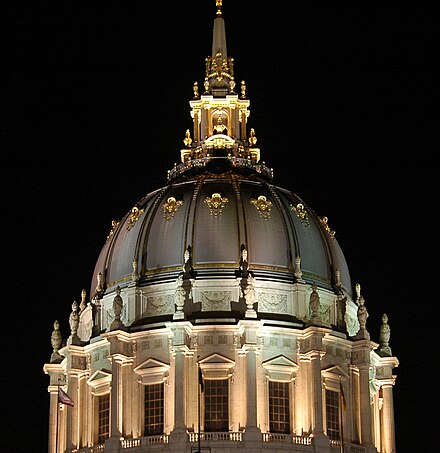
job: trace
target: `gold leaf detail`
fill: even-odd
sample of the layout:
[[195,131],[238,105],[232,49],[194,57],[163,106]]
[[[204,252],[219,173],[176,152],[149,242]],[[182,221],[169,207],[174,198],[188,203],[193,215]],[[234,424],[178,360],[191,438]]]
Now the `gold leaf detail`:
[[107,237],[107,240],[113,235],[116,229],[120,222],[116,220],[112,220],[112,227]]
[[127,226],[127,230],[130,230],[138,220],[141,215],[143,214],[144,210],[139,208],[135,206],[131,210]]
[[272,204],[265,196],[261,195],[256,199],[250,198],[250,203],[254,205],[259,212],[261,218],[265,219],[269,219],[271,214],[270,213]]
[[222,211],[227,202],[229,201],[227,197],[223,197],[218,193],[213,193],[211,197],[206,197],[204,201],[209,207],[210,209],[210,214],[215,216],[216,217],[222,214]]
[[300,220],[306,227],[309,226],[307,211],[306,211],[304,206],[302,203],[298,203],[295,205],[290,205],[290,209],[296,213]]
[[169,197],[165,203],[163,205],[164,219],[168,221],[169,220],[173,217],[178,210],[183,204],[183,200],[177,200],[173,197]]
[[319,215],[318,218],[321,224],[325,231],[327,231],[331,238],[334,239],[335,237],[335,231],[330,229],[329,225],[328,224],[328,217],[324,216],[320,217]]

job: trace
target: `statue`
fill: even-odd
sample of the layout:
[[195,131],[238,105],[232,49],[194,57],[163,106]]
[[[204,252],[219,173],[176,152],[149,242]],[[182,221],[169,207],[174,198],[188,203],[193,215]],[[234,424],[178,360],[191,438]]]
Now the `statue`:
[[183,271],[185,275],[189,275],[190,274],[192,270],[191,259],[191,246],[188,246],[184,253],[184,258]]
[[72,311],[69,317],[69,323],[71,331],[71,334],[68,340],[68,344],[76,345],[80,345],[81,343],[80,339],[77,334],[79,323],[78,305],[76,301],[75,300],[72,304]]
[[72,311],[69,317],[69,323],[71,331],[71,335],[74,336],[78,333],[77,332],[79,321],[78,309],[78,305],[76,301],[75,300],[72,304]]
[[242,80],[241,83],[241,98],[246,98],[246,85],[244,80]]
[[320,299],[319,295],[317,291],[317,285],[314,283],[312,286],[312,292],[310,296],[309,303],[309,305],[311,313],[311,319],[312,321],[319,320],[319,316],[318,311],[320,307]]
[[245,277],[248,275],[248,267],[249,269],[248,260],[248,254],[247,250],[243,244],[242,246],[241,256],[240,265],[240,269],[244,278]]
[[247,308],[246,312],[245,317],[249,317],[256,318],[257,316],[256,312],[254,308],[254,304],[256,300],[256,297],[254,285],[255,279],[250,273],[247,279],[247,283],[244,289],[244,296]]
[[80,312],[81,312],[85,309],[87,305],[86,298],[86,291],[84,288],[81,292],[81,300],[79,308],[80,308]]
[[193,87],[194,95],[194,99],[198,99],[199,97],[198,84],[197,80],[196,83],[195,81]]
[[62,337],[61,333],[59,329],[60,325],[58,320],[55,320],[54,325],[54,329],[51,336],[51,343],[53,350],[50,361],[52,363],[58,363],[62,361],[62,357],[58,352],[61,346],[62,341]]
[[121,296],[120,297],[121,291],[121,289],[118,285],[116,288],[116,295],[113,301],[113,305],[114,319],[110,326],[110,330],[114,330],[119,329],[125,327],[121,321],[121,315],[123,307],[123,300]]
[[392,356],[392,352],[389,346],[390,334],[391,330],[388,321],[388,316],[384,313],[382,317],[382,324],[380,329],[379,340],[379,346],[378,351],[379,355],[386,356]]
[[294,274],[296,281],[300,283],[304,283],[304,280],[302,279],[301,260],[300,256],[296,256],[295,261],[295,267]]
[[186,297],[186,291],[183,285],[183,277],[184,276],[180,275],[177,280],[177,287],[175,293],[175,298],[176,312],[173,317],[173,319],[184,319],[184,312],[183,314],[184,305]]
[[360,326],[360,329],[365,331],[366,329],[366,325],[367,319],[369,315],[365,306],[365,303],[364,299],[362,295],[360,295],[358,299],[359,306],[358,309],[357,314]]
[[97,280],[96,293],[99,297],[101,295],[103,291],[102,280],[102,274],[100,271],[97,275]]

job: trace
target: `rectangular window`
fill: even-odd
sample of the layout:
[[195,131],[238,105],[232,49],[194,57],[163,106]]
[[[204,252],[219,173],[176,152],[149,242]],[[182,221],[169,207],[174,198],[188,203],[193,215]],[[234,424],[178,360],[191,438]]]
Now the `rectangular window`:
[[98,444],[104,443],[105,439],[109,438],[109,430],[110,422],[109,424],[110,416],[110,395],[106,394],[98,397]]
[[269,413],[270,433],[290,433],[290,421],[289,388],[289,383],[269,381]]
[[146,385],[144,391],[144,436],[147,436],[163,434],[164,428],[164,383],[156,384]]
[[204,426],[205,432],[229,432],[228,405],[229,396],[228,383],[228,379],[222,380],[204,380],[205,421]]
[[340,440],[340,433],[339,396],[339,392],[334,391],[326,389],[325,394],[326,410],[326,414],[327,434],[330,439],[335,440]]

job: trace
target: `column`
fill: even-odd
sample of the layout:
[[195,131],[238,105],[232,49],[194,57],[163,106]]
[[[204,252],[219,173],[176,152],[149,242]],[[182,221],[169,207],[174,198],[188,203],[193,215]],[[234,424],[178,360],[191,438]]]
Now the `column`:
[[78,375],[70,371],[68,374],[68,383],[67,392],[70,398],[74,401],[75,405],[74,407],[66,406],[67,418],[66,443],[66,447],[68,451],[75,448],[79,448],[79,436],[78,430],[79,426],[78,389]]
[[48,448],[48,453],[58,453],[57,446],[58,422],[59,424],[58,409],[58,386],[52,385],[49,388],[50,397],[49,406],[49,425]]
[[360,404],[361,428],[361,444],[368,447],[372,445],[371,413],[370,401],[370,397],[369,376],[370,368],[369,364],[364,364],[362,365],[358,365],[359,371],[359,382]]
[[174,407],[175,420],[174,425],[174,431],[185,431],[184,402],[184,381],[183,377],[184,375],[184,371],[185,355],[183,351],[179,349],[175,351],[175,384]]
[[312,412],[312,432],[315,436],[323,433],[323,417],[322,394],[321,367],[321,359],[319,351],[315,351],[310,354],[311,380],[311,386]]
[[383,407],[382,405],[382,444],[382,453],[393,453],[396,451],[395,442],[394,414],[393,395],[393,389],[394,381],[388,382],[382,385]]
[[115,353],[111,358],[112,366],[112,377],[110,405],[111,420],[110,421],[110,437],[120,439],[122,432],[122,418],[123,396],[123,391],[122,366],[125,358]]

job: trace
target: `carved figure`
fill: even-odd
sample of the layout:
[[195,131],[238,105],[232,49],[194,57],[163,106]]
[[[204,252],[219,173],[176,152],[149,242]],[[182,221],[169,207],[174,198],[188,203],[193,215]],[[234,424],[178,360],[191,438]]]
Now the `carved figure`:
[[380,344],[379,350],[385,352],[389,353],[391,356],[391,350],[389,346],[390,335],[391,331],[390,327],[388,323],[388,316],[384,313],[382,317],[382,325],[381,325],[379,338]]
[[69,323],[72,337],[76,336],[79,322],[78,308],[78,304],[75,300],[72,305],[72,311],[69,317]]
[[59,331],[60,324],[58,320],[55,320],[54,325],[54,329],[51,336],[51,343],[53,350],[53,352],[51,356],[51,363],[57,362],[61,359],[61,355],[58,352],[61,346],[62,340],[62,336],[60,330]]
[[311,311],[311,318],[312,320],[319,319],[319,315],[318,313],[320,305],[320,298],[318,293],[316,284],[312,284],[312,292],[310,296],[309,302],[309,306]]
[[361,330],[366,330],[366,325],[367,319],[369,315],[367,310],[365,306],[365,302],[364,299],[362,295],[360,295],[358,299],[359,306],[358,309],[357,314]]

